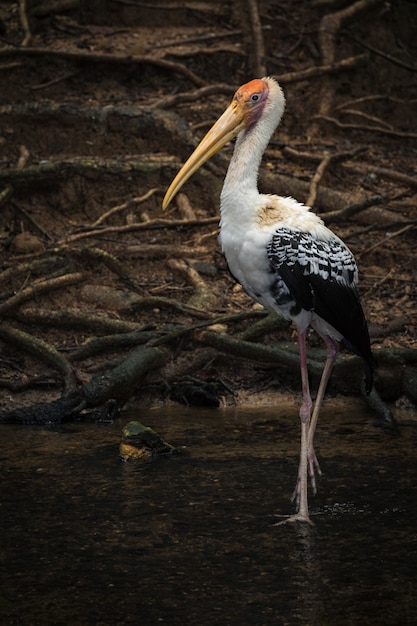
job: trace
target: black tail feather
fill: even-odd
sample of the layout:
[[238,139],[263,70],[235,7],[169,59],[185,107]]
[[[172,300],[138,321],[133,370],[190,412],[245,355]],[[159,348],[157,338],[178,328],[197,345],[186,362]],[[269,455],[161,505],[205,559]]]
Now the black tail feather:
[[[359,356],[364,359],[365,373],[365,389],[367,396],[371,392],[374,382],[374,375],[375,365],[370,346],[370,343],[366,344],[366,341],[364,344],[365,350],[359,349],[346,338],[344,337],[342,340],[342,344],[351,352]],[[369,342],[369,336],[367,326],[366,325],[365,332]]]

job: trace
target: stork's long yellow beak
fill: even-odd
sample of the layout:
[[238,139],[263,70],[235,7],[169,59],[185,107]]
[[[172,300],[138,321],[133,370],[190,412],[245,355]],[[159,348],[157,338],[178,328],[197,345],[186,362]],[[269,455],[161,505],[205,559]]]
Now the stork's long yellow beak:
[[173,180],[167,191],[163,200],[162,207],[165,210],[179,190],[192,175],[197,170],[229,141],[235,137],[246,125],[245,114],[243,109],[235,100],[230,105],[208,132]]

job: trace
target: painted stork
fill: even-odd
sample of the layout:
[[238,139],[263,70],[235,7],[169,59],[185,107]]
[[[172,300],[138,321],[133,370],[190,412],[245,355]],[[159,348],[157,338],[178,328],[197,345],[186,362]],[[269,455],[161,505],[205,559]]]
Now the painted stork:
[[[281,88],[275,79],[267,77],[248,82],[237,90],[230,105],[202,140],[172,182],[163,200],[164,210],[191,175],[230,140],[237,136],[234,151],[222,189],[220,203],[220,243],[231,273],[253,299],[294,322],[297,329],[302,388],[302,403],[300,408],[301,432],[301,448],[297,482],[293,496],[297,504],[297,512],[284,520],[311,523],[308,507],[308,475],[314,494],[316,490],[315,472],[321,473],[313,445],[314,432],[330,375],[341,344],[365,360],[365,385],[368,393],[373,385],[373,362],[367,325],[356,287],[357,268],[353,255],[343,242],[306,206],[289,197],[260,194],[257,187],[257,178],[262,156],[284,112],[285,98]],[[309,327],[313,328],[324,341],[327,355],[314,407],[310,396],[306,354],[306,334]]]

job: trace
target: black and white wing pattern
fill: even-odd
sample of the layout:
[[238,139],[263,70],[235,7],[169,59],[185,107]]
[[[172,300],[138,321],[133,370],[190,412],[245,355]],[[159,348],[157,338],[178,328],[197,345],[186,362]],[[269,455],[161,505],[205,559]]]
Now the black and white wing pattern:
[[324,280],[335,280],[348,286],[353,285],[357,279],[357,268],[355,260],[351,252],[341,240],[335,236],[327,240],[315,238],[311,233],[280,226],[275,232],[268,246],[268,257],[272,264],[277,268],[284,264],[291,266],[298,264],[303,268],[305,274],[317,274]]
[[267,251],[270,268],[285,285],[288,295],[294,303],[291,313],[295,316],[303,309],[314,313],[329,324],[343,336],[343,342],[349,350],[363,357],[370,369],[372,366],[372,357],[368,329],[356,286],[357,268],[353,255],[343,242],[336,236],[320,239],[307,232],[282,226],[277,229],[267,247]]

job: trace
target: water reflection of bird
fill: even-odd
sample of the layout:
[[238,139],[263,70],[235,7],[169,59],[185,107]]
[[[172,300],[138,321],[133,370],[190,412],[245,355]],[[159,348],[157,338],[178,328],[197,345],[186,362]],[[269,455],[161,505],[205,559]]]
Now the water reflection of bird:
[[[163,209],[167,206],[181,187],[195,171],[231,139],[238,136],[221,194],[221,228],[220,241],[231,273],[253,299],[294,322],[297,330],[302,384],[301,425],[301,449],[297,483],[293,496],[297,503],[297,513],[285,520],[311,522],[308,507],[308,474],[314,491],[316,490],[315,471],[320,472],[313,445],[314,433],[330,374],[341,344],[365,360],[367,392],[372,388],[373,364],[367,325],[356,288],[357,269],[354,257],[346,246],[310,209],[291,198],[261,194],[257,190],[258,172],[263,153],[283,114],[285,99],[279,84],[271,77],[251,81],[238,89],[230,105],[206,135],[172,182],[163,200]],[[313,411],[309,387],[306,354],[306,332],[310,326],[321,336],[326,346],[327,355]]]

